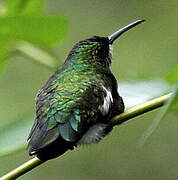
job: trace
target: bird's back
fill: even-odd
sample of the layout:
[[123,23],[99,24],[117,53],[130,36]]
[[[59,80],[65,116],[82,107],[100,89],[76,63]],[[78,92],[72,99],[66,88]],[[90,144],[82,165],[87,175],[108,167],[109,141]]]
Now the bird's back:
[[[56,153],[51,153],[55,157],[64,152],[68,149],[72,149],[76,144],[76,143],[92,125],[97,123],[100,121],[104,121],[101,109],[107,95],[106,89],[104,87],[104,77],[98,77],[101,76],[107,76],[102,73],[98,73],[89,69],[84,68],[83,71],[81,67],[76,70],[74,66],[73,68],[59,69],[47,82],[42,88],[39,92],[36,98],[36,120],[30,134],[29,139],[29,148],[30,154],[45,154],[43,152],[48,150],[53,151],[52,149],[55,149]],[[111,91],[111,87],[108,87],[108,91]],[[55,145],[55,148],[50,148]],[[109,113],[109,106],[107,110]],[[103,116],[107,116],[107,112],[106,114]],[[51,154],[48,151],[47,154]]]

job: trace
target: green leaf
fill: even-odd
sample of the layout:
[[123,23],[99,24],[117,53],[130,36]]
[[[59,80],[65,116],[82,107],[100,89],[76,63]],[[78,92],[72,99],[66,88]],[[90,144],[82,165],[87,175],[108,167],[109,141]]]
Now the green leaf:
[[[130,107],[140,104],[148,100],[167,92],[170,88],[168,84],[164,82],[160,81],[151,81],[147,82],[138,82],[122,83],[119,85],[120,91],[120,93],[123,98],[127,108]],[[0,129],[0,156],[10,154],[18,150],[23,149],[27,146],[27,144],[26,140],[31,128],[34,121],[33,118],[25,118],[28,116],[24,116],[24,119],[22,120],[17,119],[13,124],[6,126],[5,127]]]
[[[56,44],[62,41],[63,40],[66,33],[67,27],[67,23],[65,19],[60,17],[54,16],[17,16],[13,17],[0,17],[0,70],[2,70],[8,62],[7,63],[7,58],[12,50],[19,42],[26,41],[37,45],[43,47],[51,47]],[[49,62],[50,64],[53,62]],[[45,63],[48,64],[48,62]]]
[[63,39],[67,29],[67,23],[65,19],[61,17],[53,16],[17,16],[13,17],[0,17],[0,39],[12,42],[15,42],[20,40],[29,41],[29,42],[43,46],[51,47],[51,45],[58,43]]
[[12,16],[17,15],[37,15],[41,14],[42,10],[42,7],[44,0],[6,0],[6,2],[7,10],[6,15]]
[[[5,16],[0,16],[0,70],[4,68],[7,63],[7,58],[17,43],[19,46],[19,42],[23,42],[28,41],[26,42],[32,43],[43,48],[50,48],[54,45],[62,41],[63,40],[67,30],[67,23],[65,19],[61,17],[55,16],[39,16],[42,12],[42,6],[44,0],[12,0],[5,0],[6,6]],[[50,64],[51,68],[55,66],[55,63],[51,62],[54,60],[50,60],[50,62],[45,61],[46,65]],[[49,54],[43,51],[43,53],[47,59],[51,59]],[[42,52],[40,49],[35,49],[35,46],[33,46],[33,52]]]
[[25,2],[27,1],[19,0],[12,0],[14,1],[10,0],[6,0],[6,15],[16,15],[20,13],[22,11],[24,2]]
[[[42,14],[42,12],[43,4],[44,0],[26,0],[24,4],[24,7],[22,13],[24,15],[38,15]],[[24,2],[24,0],[20,0],[23,2]]]
[[9,58],[9,50],[10,44],[9,46],[8,42],[2,40],[1,42],[0,40],[0,72],[2,72],[4,70],[8,63],[7,59]]
[[176,108],[177,110],[178,108],[178,84],[177,84],[173,93],[169,100],[167,101],[166,105],[162,107],[162,108],[156,117],[148,128],[144,133],[139,142],[139,146],[143,146],[147,140],[152,134],[156,129],[158,126],[160,122],[167,114],[168,113]]

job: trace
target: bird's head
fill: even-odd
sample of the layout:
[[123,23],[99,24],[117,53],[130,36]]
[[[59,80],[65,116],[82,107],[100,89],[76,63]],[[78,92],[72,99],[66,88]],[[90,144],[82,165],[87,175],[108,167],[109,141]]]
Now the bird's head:
[[94,36],[90,38],[83,40],[74,45],[73,49],[71,50],[67,59],[73,59],[73,61],[78,61],[78,63],[87,63],[85,62],[92,64],[99,64],[105,67],[109,67],[111,63],[112,55],[112,46],[115,41],[119,37],[125,32],[143,22],[145,21],[143,20],[137,20],[120,29],[114,33],[107,37]]

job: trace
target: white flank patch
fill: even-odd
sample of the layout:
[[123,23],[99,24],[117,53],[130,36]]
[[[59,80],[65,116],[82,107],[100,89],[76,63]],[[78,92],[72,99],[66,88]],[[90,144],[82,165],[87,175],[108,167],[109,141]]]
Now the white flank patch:
[[103,89],[104,89],[106,93],[106,97],[104,97],[104,101],[103,105],[101,105],[99,106],[99,110],[100,110],[103,116],[107,115],[107,114],[109,111],[111,104],[113,101],[112,95],[110,91],[108,91],[103,85]]
[[98,123],[94,125],[89,128],[89,129],[78,142],[77,145],[87,144],[98,143],[105,135],[104,131],[107,125],[106,124]]

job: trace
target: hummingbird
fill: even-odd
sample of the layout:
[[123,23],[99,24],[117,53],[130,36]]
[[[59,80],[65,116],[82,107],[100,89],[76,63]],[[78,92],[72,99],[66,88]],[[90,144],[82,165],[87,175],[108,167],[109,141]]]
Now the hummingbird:
[[110,119],[119,114],[124,113],[124,103],[122,98],[119,94],[117,81],[110,68],[112,57],[112,46],[116,39],[122,35],[125,32],[143,22],[145,20],[137,20],[120,29],[116,32],[107,37],[94,36],[76,43],[68,55],[63,65],[51,76],[43,87],[39,91],[36,97],[36,118],[28,138],[28,143],[29,155],[35,155],[42,160],[47,160],[55,158],[61,155],[67,151],[72,150],[79,145],[97,143],[110,132],[114,128],[109,123]]

